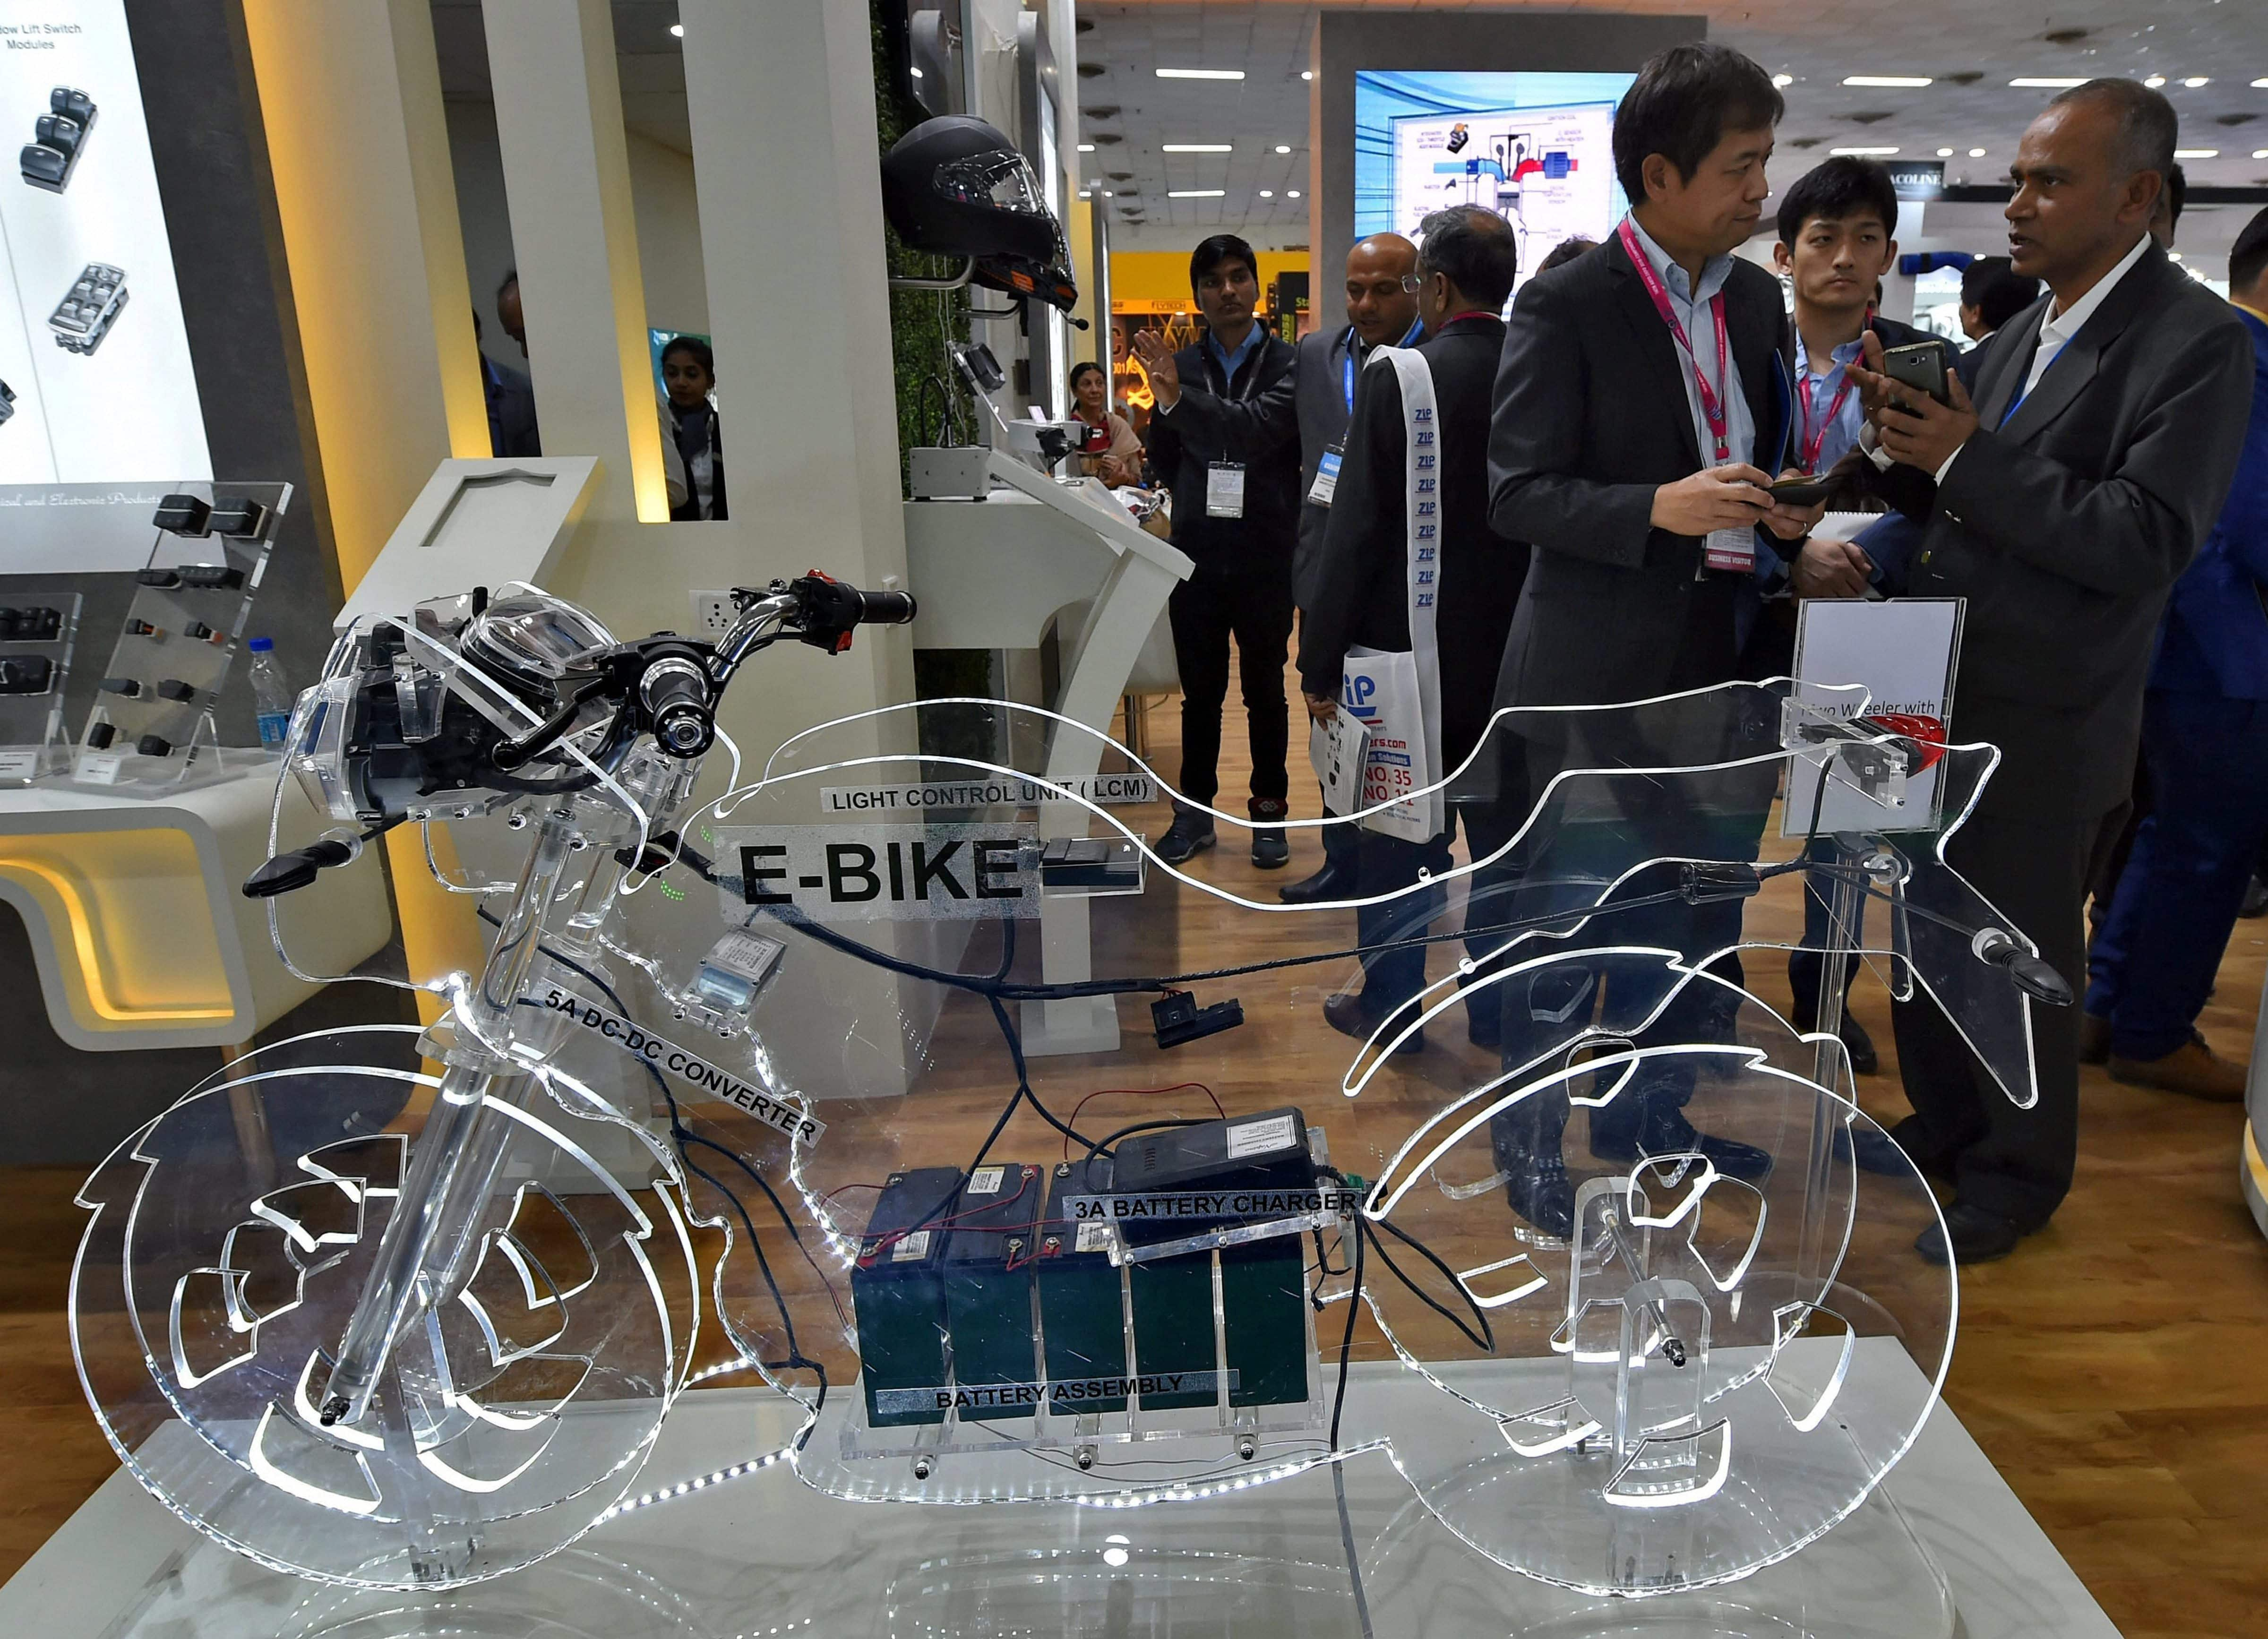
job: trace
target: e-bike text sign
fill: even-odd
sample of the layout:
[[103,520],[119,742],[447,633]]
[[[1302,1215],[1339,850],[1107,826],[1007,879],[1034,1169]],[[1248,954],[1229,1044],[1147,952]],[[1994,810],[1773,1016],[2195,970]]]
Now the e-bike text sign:
[[724,915],[735,924],[746,921],[749,907],[790,908],[819,923],[1038,915],[1040,899],[1040,852],[1036,824],[916,822],[898,825],[745,827],[716,828]]

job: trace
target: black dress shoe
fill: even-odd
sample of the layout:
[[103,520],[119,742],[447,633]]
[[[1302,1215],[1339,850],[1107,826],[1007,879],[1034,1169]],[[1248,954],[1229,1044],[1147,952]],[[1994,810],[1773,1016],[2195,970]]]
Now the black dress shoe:
[[1329,900],[1351,896],[1355,887],[1354,871],[1342,868],[1337,861],[1327,858],[1325,864],[1311,876],[1278,890],[1279,899],[1285,903],[1301,904]]
[[2004,1259],[2014,1250],[2024,1233],[2014,1222],[1984,1208],[1957,1200],[1945,1209],[1943,1228],[1933,1224],[1917,1238],[1914,1246],[1925,1260],[1940,1266],[1952,1263],[1966,1266]]
[[[1896,1122],[1887,1133],[1871,1128],[1851,1135],[1851,1149],[1859,1169],[1879,1176],[1903,1177],[1918,1169],[1924,1176],[1951,1183],[1954,1176],[1953,1158],[1931,1143],[1918,1116],[1910,1115]],[[1838,1138],[1838,1154],[1843,1147]]]
[[1510,1123],[1500,1118],[1491,1123],[1491,1150],[1498,1170],[1505,1178],[1507,1203],[1514,1213],[1543,1233],[1563,1239],[1572,1238],[1574,1231],[1574,1191],[1555,1136],[1548,1143],[1532,1144],[1507,1135]]
[[1696,1152],[1706,1158],[1720,1174],[1752,1183],[1762,1183],[1773,1172],[1773,1157],[1759,1147],[1699,1132],[1677,1107],[1650,1101],[1632,1138],[1599,1131],[1594,1113],[1591,1149],[1594,1157],[1620,1165],[1634,1165],[1648,1157]]
[[[1367,1040],[1378,1033],[1385,1017],[1357,993],[1341,993],[1327,998],[1323,1005],[1324,1018],[1338,1033],[1359,1040]],[[1420,1029],[1391,1050],[1395,1056],[1419,1052],[1425,1048],[1424,1033]]]
[[1196,853],[1215,846],[1216,834],[1209,816],[1193,811],[1177,810],[1172,824],[1154,849],[1158,857],[1167,864],[1179,864],[1192,857]]
[[1859,1022],[1846,1014],[1838,1033],[1847,1052],[1854,1076],[1873,1076],[1879,1073],[1880,1067],[1878,1054],[1869,1034]]

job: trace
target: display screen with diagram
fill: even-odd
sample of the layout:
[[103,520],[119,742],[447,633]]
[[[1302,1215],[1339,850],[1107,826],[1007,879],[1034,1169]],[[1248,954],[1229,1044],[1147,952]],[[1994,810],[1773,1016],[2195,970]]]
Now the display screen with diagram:
[[1628,206],[1616,177],[1610,149],[1614,107],[1634,77],[1627,73],[1359,72],[1355,76],[1355,232],[1359,237],[1388,231],[1413,237],[1425,215],[1450,204],[1479,204],[1504,214],[1518,237],[1520,278],[1524,281],[1553,247],[1572,236],[1602,240]]
[[0,571],[43,574],[136,569],[147,546],[146,520],[171,481],[210,479],[213,470],[122,0],[0,0],[0,124],[17,163],[0,173],[0,299],[12,309],[12,321],[0,323]]

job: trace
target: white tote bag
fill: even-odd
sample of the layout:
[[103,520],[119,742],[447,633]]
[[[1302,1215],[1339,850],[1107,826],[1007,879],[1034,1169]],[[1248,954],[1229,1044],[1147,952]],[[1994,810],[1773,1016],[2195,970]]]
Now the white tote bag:
[[1408,622],[1412,642],[1410,652],[1384,652],[1358,646],[1349,650],[1344,665],[1341,705],[1365,724],[1368,732],[1362,792],[1363,809],[1390,802],[1391,805],[1362,820],[1365,827],[1412,842],[1425,842],[1444,829],[1442,793],[1432,788],[1441,776],[1439,659],[1435,629],[1439,560],[1438,440],[1433,383],[1425,358],[1410,349],[1377,349],[1367,369],[1382,361],[1397,374],[1404,416]]

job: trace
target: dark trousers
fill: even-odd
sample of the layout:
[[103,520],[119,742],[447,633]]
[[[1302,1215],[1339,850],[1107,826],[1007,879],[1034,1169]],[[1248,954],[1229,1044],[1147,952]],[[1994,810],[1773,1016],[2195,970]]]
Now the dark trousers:
[[[1924,1151],[1952,1165],[1959,1199],[2007,1217],[2028,1231],[2043,1225],[2070,1188],[2077,1142],[2079,1008],[2029,1004],[2038,1099],[2032,1109],[2019,1109],[2000,1089],[1936,1002],[1918,986],[1911,1000],[1893,1003],[1893,1025],[1904,1088],[1917,1114]],[[1984,811],[1973,814],[1946,846],[1945,859],[2036,946],[2042,958],[2067,979],[2076,979],[2085,960],[2081,904],[2100,848],[2117,835],[2124,804],[2109,815],[2078,817],[2038,810],[2013,815]],[[1975,982],[2006,981],[1980,966]]]
[[[1835,886],[1830,878],[1813,879],[1807,872],[1801,946],[1789,953],[1787,969],[1793,1003],[1791,1021],[1806,1029],[1813,1026],[1829,960],[1837,963],[1846,998],[1856,979],[1860,959],[1847,952],[1829,957],[1830,945],[1849,945],[1856,934],[1862,946],[1866,930],[1863,910],[1858,929],[1835,930],[1828,898]],[[1877,938],[1887,939],[1885,930]]]
[[1218,766],[1232,635],[1235,642],[1252,762],[1250,793],[1254,800],[1282,804],[1287,796],[1288,709],[1283,678],[1293,623],[1293,605],[1288,561],[1256,573],[1220,574],[1200,570],[1171,593],[1169,616],[1182,694],[1180,792],[1193,803],[1212,805],[1219,790]]
[[[1571,946],[1636,946],[1674,951],[1694,966],[1724,951],[1712,969],[1737,986],[1744,980],[1737,953],[1743,901],[1734,898],[1613,908],[1616,900],[1648,899],[1679,884],[1676,864],[1660,864],[1632,878],[1598,910],[1609,885],[1651,860],[1753,860],[1756,854],[1774,773],[1768,766],[1648,780],[1578,781],[1557,802],[1582,805],[1583,818],[1549,806],[1528,837],[1510,905],[1524,921],[1561,911],[1591,911]],[[1501,1062],[1507,1070],[1527,1062],[1594,1024],[1617,1029],[1648,1014],[1676,979],[1657,958],[1603,957],[1542,968],[1497,988],[1502,1008]],[[1623,1149],[1634,1140],[1649,1113],[1681,1109],[1694,1091],[1694,1068],[1674,1062],[1647,1065],[1612,1102],[1590,1113],[1592,1145]],[[1690,980],[1632,1039],[1639,1047],[1730,1041],[1735,1026],[1739,996],[1717,983]],[[1494,1117],[1500,1141],[1536,1154],[1556,1148],[1571,1108],[1562,1086]],[[1530,789],[1543,791],[1559,756],[1543,747],[1531,765]],[[1532,940],[1515,955],[1543,955],[1552,948],[1550,940]]]
[[2154,691],[2146,695],[2142,746],[2153,807],[2142,821],[2090,952],[2086,1011],[2112,1021],[2112,1051],[2123,1058],[2159,1059],[2185,1043],[2208,996],[2257,857],[2268,834],[2268,702]]

